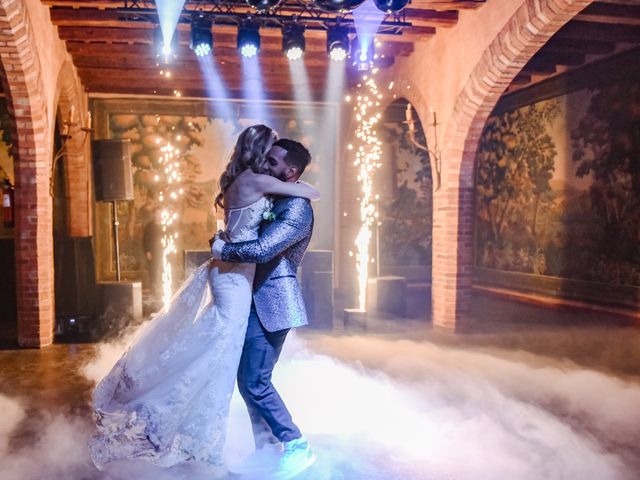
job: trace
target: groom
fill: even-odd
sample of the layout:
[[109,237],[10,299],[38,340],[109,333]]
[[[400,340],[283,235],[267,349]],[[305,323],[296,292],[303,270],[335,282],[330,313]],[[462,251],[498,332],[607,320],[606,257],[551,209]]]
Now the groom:
[[[213,258],[229,262],[256,263],[253,298],[245,341],[238,371],[238,386],[249,412],[257,451],[241,467],[244,473],[264,462],[271,452],[276,452],[284,446],[284,451],[278,460],[273,478],[282,480],[295,477],[314,463],[315,457],[307,441],[301,433],[271,381],[272,373],[290,328],[307,325],[307,317],[300,287],[296,277],[296,272],[311,238],[314,218],[309,200],[296,197],[276,197],[269,220],[263,221],[258,240],[228,244],[217,236],[212,246]],[[279,139],[268,153],[269,174],[283,181],[296,182],[312,159],[309,152],[301,143],[288,139]]]

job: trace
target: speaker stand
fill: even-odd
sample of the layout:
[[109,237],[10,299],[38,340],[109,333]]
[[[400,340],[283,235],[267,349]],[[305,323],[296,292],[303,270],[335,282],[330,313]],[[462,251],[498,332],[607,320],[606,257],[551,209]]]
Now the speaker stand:
[[119,283],[121,280],[121,275],[119,255],[119,237],[118,235],[119,225],[117,213],[117,201],[112,201],[113,215],[113,231],[115,247],[116,274],[116,278]]

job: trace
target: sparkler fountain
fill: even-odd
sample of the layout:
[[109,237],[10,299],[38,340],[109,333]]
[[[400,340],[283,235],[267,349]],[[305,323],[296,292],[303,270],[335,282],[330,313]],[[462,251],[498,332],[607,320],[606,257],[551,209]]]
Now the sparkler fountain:
[[349,145],[349,150],[355,150],[355,158],[354,165],[358,170],[357,178],[360,184],[359,206],[361,226],[355,240],[356,250],[355,256],[358,275],[358,308],[345,310],[345,323],[347,327],[354,325],[361,328],[366,326],[366,295],[369,273],[369,265],[372,261],[369,250],[372,233],[372,228],[378,220],[376,204],[377,200],[374,191],[373,178],[376,171],[381,165],[381,143],[377,135],[377,125],[381,117],[380,108],[382,96],[375,81],[376,67],[369,74],[364,76],[356,93],[352,96],[347,97],[347,101],[355,98],[353,110],[355,114],[356,126],[356,140],[355,145]]
[[[172,295],[173,279],[171,256],[177,252],[176,243],[178,233],[175,228],[175,223],[178,218],[177,201],[185,191],[181,186],[181,177],[179,156],[180,152],[175,148],[171,142],[167,142],[161,149],[161,156],[159,161],[164,175],[163,182],[163,187],[160,191],[158,198],[161,205],[162,244],[163,248],[162,267],[162,280],[163,304],[167,306]],[[161,181],[159,174],[155,181]]]

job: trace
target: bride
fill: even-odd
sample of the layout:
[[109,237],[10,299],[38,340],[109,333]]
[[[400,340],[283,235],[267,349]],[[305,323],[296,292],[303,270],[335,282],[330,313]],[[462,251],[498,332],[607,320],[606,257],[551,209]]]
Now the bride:
[[[89,440],[89,449],[93,462],[101,471],[111,461],[141,458],[157,466],[168,467],[190,460],[221,466],[228,412],[250,312],[255,264],[232,264],[212,260],[199,267],[157,316],[147,324],[126,352],[98,385],[93,394],[93,404],[98,433]],[[257,239],[259,225],[271,206],[268,195],[293,196],[317,199],[320,193],[308,184],[283,182],[266,174],[268,154],[277,137],[273,130],[263,125],[247,127],[239,136],[226,169],[220,180],[221,191],[215,203],[224,207],[227,233],[233,242]]]

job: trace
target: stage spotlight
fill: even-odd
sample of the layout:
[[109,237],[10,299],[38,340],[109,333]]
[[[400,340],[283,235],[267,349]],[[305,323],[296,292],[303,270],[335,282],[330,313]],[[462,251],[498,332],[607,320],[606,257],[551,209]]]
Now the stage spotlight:
[[365,0],[313,0],[312,3],[322,10],[329,12],[336,13],[348,13],[352,11],[362,4]]
[[342,27],[329,28],[327,35],[327,50],[330,58],[334,61],[341,61],[345,60],[349,52],[349,42],[348,31]]
[[257,24],[249,23],[245,23],[238,28],[237,46],[243,57],[248,58],[256,56],[260,49],[260,42],[259,27]]
[[154,48],[156,57],[162,59],[164,63],[169,63],[173,59],[177,57],[178,47],[178,30],[174,31],[171,41],[168,45],[165,44],[162,30],[160,26],[157,26],[154,31]]
[[212,52],[213,42],[213,37],[211,29],[211,23],[203,21],[193,21],[191,27],[191,36],[190,47],[195,52],[196,56],[201,57],[208,55]]
[[271,11],[278,7],[282,0],[246,0],[246,3],[252,7],[258,12],[261,13]]
[[305,42],[304,31],[305,29],[303,25],[295,24],[290,24],[283,27],[282,36],[282,44],[283,52],[289,60],[297,60],[303,57],[305,49]]
[[381,11],[387,14],[391,14],[398,13],[406,7],[410,0],[374,0],[376,7]]
[[367,71],[373,67],[375,51],[375,48],[373,44],[360,45],[358,38],[354,38],[354,46],[351,48],[354,53],[352,57],[353,64],[357,69],[359,71]]

